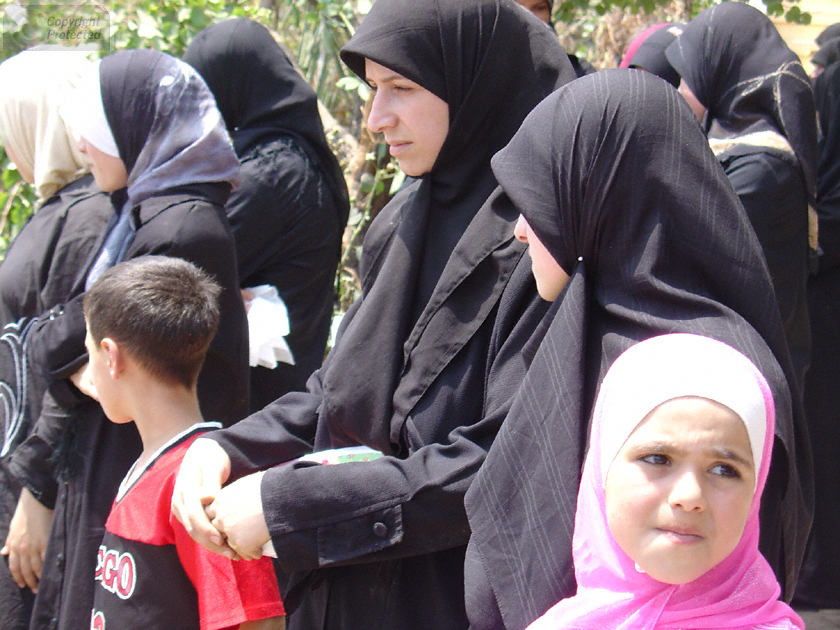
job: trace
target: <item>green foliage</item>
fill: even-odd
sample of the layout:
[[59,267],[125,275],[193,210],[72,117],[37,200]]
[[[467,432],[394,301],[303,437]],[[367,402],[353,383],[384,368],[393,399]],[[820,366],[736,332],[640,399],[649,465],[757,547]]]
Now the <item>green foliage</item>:
[[275,2],[274,27],[296,58],[303,74],[328,110],[344,125],[358,131],[360,121],[359,110],[367,94],[358,90],[358,80],[342,63],[339,56],[340,48],[349,40],[360,20],[370,10],[371,0],[284,0]]
[[[555,20],[561,22],[572,22],[588,11],[592,11],[601,16],[614,9],[623,9],[635,13],[642,13],[651,14],[657,9],[662,9],[678,4],[684,5],[692,16],[716,2],[713,0],[564,0],[555,3],[553,15]],[[785,6],[800,0],[762,0],[766,6],[767,13],[772,16],[780,16],[784,14],[788,22],[803,24],[809,24],[812,16],[795,5],[785,11]]]
[[[33,188],[24,182],[16,168],[11,164],[0,173],[0,214],[0,252],[5,253],[9,245],[18,233],[32,212],[35,201],[35,196]],[[8,162],[5,152],[1,152],[3,165]]]
[[206,26],[230,17],[247,17],[266,22],[269,11],[260,8],[256,0],[245,2],[225,2],[221,0],[120,0],[104,4],[87,0],[76,0],[68,2],[46,2],[10,0],[0,0],[4,13],[3,27],[4,35],[2,56],[5,58],[25,48],[40,44],[87,45],[99,55],[126,48],[150,48],[164,51],[175,56],[180,56],[193,36]]
[[225,2],[217,0],[160,0],[153,2],[126,1],[109,3],[113,24],[113,41],[114,51],[129,48],[151,48],[164,51],[179,58],[196,33],[208,26],[222,20],[235,17],[244,17],[265,22],[269,14],[268,10],[260,9],[256,2]]

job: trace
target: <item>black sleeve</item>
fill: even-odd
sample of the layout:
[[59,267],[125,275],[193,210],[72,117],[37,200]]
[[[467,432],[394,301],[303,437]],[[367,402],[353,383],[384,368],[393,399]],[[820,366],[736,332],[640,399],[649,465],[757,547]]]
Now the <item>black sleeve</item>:
[[[57,472],[60,467],[59,458],[65,454],[62,447],[66,448],[70,443],[66,436],[73,428],[74,411],[60,406],[48,391],[44,396],[40,415],[29,436],[12,454],[9,464],[10,471],[22,486],[26,487],[39,502],[49,508],[54,508],[57,495]],[[98,404],[88,398],[89,404]]]
[[464,495],[497,433],[526,370],[521,351],[548,306],[536,296],[526,257],[519,278],[530,290],[518,290],[517,308],[502,308],[494,323],[488,320],[491,352],[488,360],[485,345],[481,344],[485,362],[484,378],[483,413],[477,422],[455,428],[442,440],[419,448],[405,458],[385,457],[370,462],[323,466],[298,463],[270,469],[262,480],[263,509],[281,569],[286,571],[307,570],[329,565],[355,563],[419,555],[466,545],[470,532],[463,501]]

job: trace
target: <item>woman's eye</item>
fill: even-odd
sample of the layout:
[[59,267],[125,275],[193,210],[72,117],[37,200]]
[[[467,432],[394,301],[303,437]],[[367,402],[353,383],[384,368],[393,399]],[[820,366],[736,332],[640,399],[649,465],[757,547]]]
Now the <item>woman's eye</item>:
[[662,466],[666,465],[670,463],[668,456],[661,454],[650,454],[640,458],[640,460],[650,464],[658,466]]
[[734,467],[730,465],[724,464],[718,464],[713,466],[711,470],[712,473],[727,478],[735,478],[733,479],[741,478],[740,472]]

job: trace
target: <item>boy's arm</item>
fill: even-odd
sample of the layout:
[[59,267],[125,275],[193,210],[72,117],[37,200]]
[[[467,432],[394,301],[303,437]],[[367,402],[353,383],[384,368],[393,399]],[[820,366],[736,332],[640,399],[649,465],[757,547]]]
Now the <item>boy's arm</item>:
[[285,630],[286,625],[285,620],[285,616],[279,616],[260,620],[243,622],[239,627],[239,630]]
[[203,628],[261,628],[272,629],[285,627],[273,625],[247,625],[250,617],[252,624],[263,622],[267,623],[285,614],[273,566],[268,558],[252,561],[234,561],[210,551],[192,540],[182,525],[170,514],[170,521],[179,558],[198,595],[199,617]]

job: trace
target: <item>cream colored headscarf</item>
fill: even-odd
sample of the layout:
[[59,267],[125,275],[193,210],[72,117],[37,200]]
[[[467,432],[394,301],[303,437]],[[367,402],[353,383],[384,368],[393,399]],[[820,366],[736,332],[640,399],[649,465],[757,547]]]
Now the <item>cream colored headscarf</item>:
[[76,145],[77,140],[66,127],[57,110],[63,96],[75,86],[84,72],[91,64],[84,52],[65,50],[33,50],[21,52],[0,64],[0,85],[6,86],[0,93],[0,134],[4,143],[10,147],[21,166],[33,174],[36,196],[43,202],[61,188],[88,172],[87,161]]

